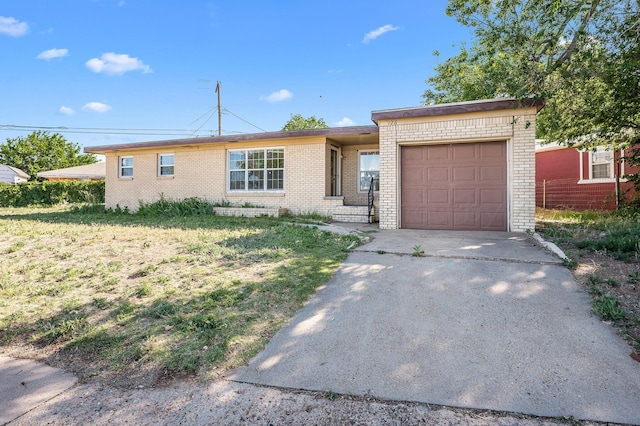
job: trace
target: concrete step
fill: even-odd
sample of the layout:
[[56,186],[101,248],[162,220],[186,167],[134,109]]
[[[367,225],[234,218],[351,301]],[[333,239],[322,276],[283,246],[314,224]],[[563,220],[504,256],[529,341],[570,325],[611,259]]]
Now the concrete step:
[[[368,214],[368,206],[337,206],[334,210],[332,215],[332,219],[337,222],[364,223],[368,223],[369,219]],[[372,210],[372,221],[375,221],[375,206]]]

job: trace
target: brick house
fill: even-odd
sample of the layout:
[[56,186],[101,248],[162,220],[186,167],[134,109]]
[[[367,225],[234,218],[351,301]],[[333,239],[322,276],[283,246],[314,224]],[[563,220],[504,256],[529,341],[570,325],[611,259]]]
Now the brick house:
[[495,99],[420,107],[373,111],[372,120],[377,125],[211,137],[87,147],[84,152],[106,155],[106,208],[127,207],[134,212],[141,202],[152,202],[162,196],[172,199],[195,197],[241,205],[245,203],[286,209],[294,213],[316,212],[340,220],[366,220],[369,189],[373,178],[374,214],[383,229],[411,228],[522,231],[534,229],[535,197],[535,117],[544,102],[538,101],[519,103],[511,99]]
[[37,173],[37,177],[43,178],[52,181],[100,181],[105,179],[106,166],[104,162],[96,162],[96,163],[53,170],[40,172]]
[[[593,151],[583,151],[578,148],[561,145],[555,143],[543,144],[541,140],[536,142],[536,205],[545,208],[552,208],[586,210],[616,210],[619,192],[621,198],[629,198],[633,192],[633,185],[624,179],[624,175],[628,173],[637,173],[639,169],[630,167],[623,161],[618,161],[627,154],[623,151],[614,151],[600,147]],[[617,184],[616,175],[619,179]]]

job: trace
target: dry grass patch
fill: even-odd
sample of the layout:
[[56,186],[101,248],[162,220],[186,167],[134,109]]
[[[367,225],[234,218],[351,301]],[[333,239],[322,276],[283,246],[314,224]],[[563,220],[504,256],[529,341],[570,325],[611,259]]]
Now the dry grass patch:
[[121,386],[152,386],[164,378],[196,373],[203,377],[208,377],[242,364],[258,351],[275,332],[304,303],[317,287],[328,281],[357,239],[325,233],[312,228],[291,226],[271,218],[248,219],[201,216],[170,218],[141,216],[64,208],[42,209],[0,209],[0,343],[4,354],[40,359],[73,371],[85,379],[97,377]]

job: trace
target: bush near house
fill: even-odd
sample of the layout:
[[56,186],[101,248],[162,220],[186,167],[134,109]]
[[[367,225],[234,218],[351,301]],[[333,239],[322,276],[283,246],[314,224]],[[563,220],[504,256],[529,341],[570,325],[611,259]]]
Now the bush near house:
[[105,185],[104,181],[50,181],[37,182],[33,181],[16,185],[10,184],[0,183],[0,207],[49,206],[64,203],[104,203],[104,191]]

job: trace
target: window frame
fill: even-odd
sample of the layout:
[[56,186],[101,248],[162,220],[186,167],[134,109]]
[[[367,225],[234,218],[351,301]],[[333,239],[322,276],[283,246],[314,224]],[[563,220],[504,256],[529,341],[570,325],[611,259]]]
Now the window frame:
[[[356,182],[357,188],[357,193],[368,193],[369,188],[363,189],[361,187],[361,183],[363,170],[361,170],[361,157],[363,154],[366,155],[374,154],[374,153],[378,155],[378,163],[380,159],[380,149],[366,149],[364,150],[357,150],[357,178]],[[378,189],[374,189],[374,193],[379,193],[380,179],[380,167],[378,167]]]
[[[286,149],[282,146],[275,147],[255,148],[233,149],[227,150],[226,169],[227,167],[226,178],[226,189],[228,193],[248,193],[252,194],[269,193],[284,193],[285,189],[286,161]],[[231,188],[232,181],[231,177],[234,172],[244,172],[244,184],[242,189]],[[250,184],[250,176],[251,172],[258,172],[262,172],[262,188],[249,188]],[[244,168],[232,168],[231,158],[234,153],[244,153]],[[281,188],[269,189],[269,185],[270,181],[281,181]],[[281,178],[269,180],[269,173],[274,171],[281,172]],[[262,158],[250,159],[249,152],[262,152]],[[270,161],[282,161],[282,167],[268,167]],[[277,151],[281,153],[281,158],[274,158],[269,156],[269,152],[273,153]],[[262,162],[262,167],[249,167],[251,161],[258,162]]]
[[[132,179],[134,176],[134,157],[132,156],[119,156],[118,159],[118,177],[122,179]],[[131,166],[125,165],[124,166],[122,161],[126,159],[131,159]],[[123,174],[123,169],[130,169],[132,174],[128,175]]]
[[[611,150],[607,150],[603,147],[599,147],[594,151],[580,151],[580,178],[577,184],[587,184],[612,183],[616,181],[615,164],[617,151]],[[593,178],[593,165],[609,164],[609,177],[605,178]],[[594,162],[594,155],[602,152],[611,152],[611,159],[607,162]],[[620,182],[626,182],[626,179],[622,178],[625,173],[625,162],[622,160],[620,171]],[[624,155],[624,150],[620,150],[619,153],[621,159]],[[588,168],[587,173],[588,177],[585,178],[585,163]],[[584,153],[586,153],[588,159],[584,161]]]
[[[175,176],[175,153],[162,153],[158,154],[157,161],[157,176],[161,178],[167,178]],[[173,160],[171,164],[162,164],[162,158],[171,156]],[[172,167],[173,170],[171,174],[163,174],[162,169],[164,167]]]

